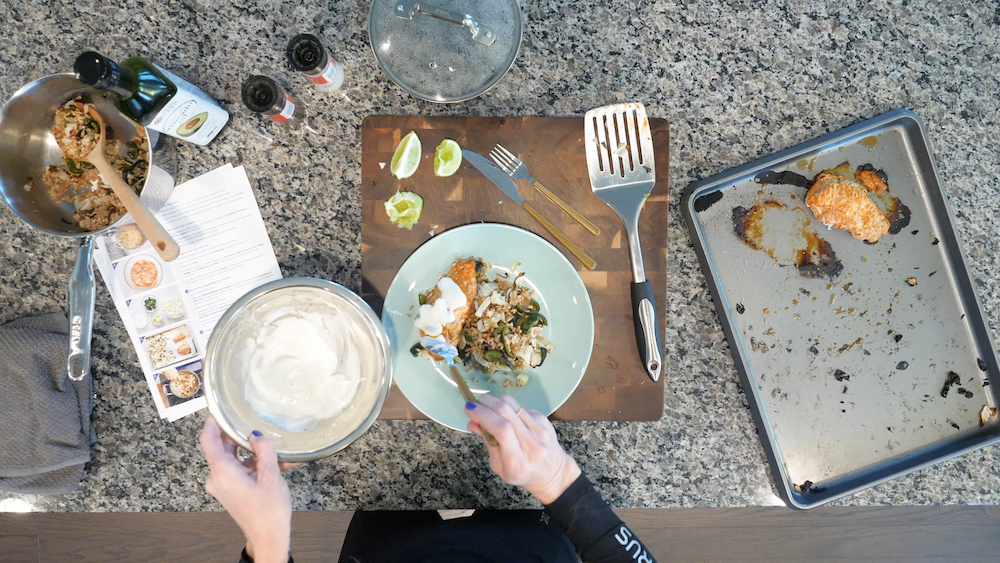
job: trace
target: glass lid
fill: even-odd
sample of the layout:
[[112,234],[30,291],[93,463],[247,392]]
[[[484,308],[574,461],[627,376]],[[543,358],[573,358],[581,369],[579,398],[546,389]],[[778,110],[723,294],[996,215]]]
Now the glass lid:
[[478,96],[498,82],[512,66],[518,52],[522,36],[522,16],[517,0],[374,0],[369,15],[369,39],[379,65],[392,81],[414,96],[433,102],[459,102]]

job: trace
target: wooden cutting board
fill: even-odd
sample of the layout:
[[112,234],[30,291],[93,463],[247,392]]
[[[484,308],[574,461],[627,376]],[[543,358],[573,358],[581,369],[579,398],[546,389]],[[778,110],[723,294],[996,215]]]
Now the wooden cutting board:
[[[643,369],[635,342],[630,295],[631,274],[625,231],[616,213],[592,193],[585,154],[583,118],[506,118],[369,116],[362,124],[362,297],[381,315],[382,302],[394,275],[408,256],[433,235],[454,227],[477,222],[500,222],[525,228],[549,240],[576,265],[593,301],[595,321],[594,347],[589,366],[577,390],[552,417],[561,420],[657,420],[663,415],[663,380],[652,382]],[[486,156],[496,143],[502,144],[525,162],[533,176],[602,229],[597,237],[588,232],[526,182],[517,181],[522,196],[597,261],[597,269],[588,272],[526,212],[510,200],[466,161],[452,177],[440,178],[433,174],[434,148],[445,138],[455,139],[463,148]],[[665,320],[666,260],[668,203],[669,125],[664,119],[650,119],[655,153],[656,184],[641,213],[640,231],[646,274],[653,288],[661,331]],[[383,202],[397,191],[415,191],[425,199],[421,221],[411,230],[397,228],[386,217]],[[392,154],[400,139],[412,129],[421,138],[424,156],[418,171],[408,179],[398,180],[388,170]],[[427,418],[406,399],[394,384],[379,418],[388,419],[422,419]]]

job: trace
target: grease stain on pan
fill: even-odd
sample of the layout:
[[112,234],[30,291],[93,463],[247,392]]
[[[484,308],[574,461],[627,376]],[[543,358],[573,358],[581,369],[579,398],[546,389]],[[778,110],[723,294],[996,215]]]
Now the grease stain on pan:
[[794,266],[804,278],[835,278],[842,272],[843,266],[831,245],[810,228],[811,217],[809,212],[799,207],[790,208],[776,201],[771,200],[746,208],[740,206],[733,208],[732,215],[734,232],[739,239],[750,248],[765,252],[781,266]]

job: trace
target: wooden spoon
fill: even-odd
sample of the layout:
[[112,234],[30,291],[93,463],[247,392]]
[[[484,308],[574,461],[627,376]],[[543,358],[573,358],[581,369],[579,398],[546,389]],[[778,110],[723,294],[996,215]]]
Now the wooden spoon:
[[100,129],[100,133],[97,141],[90,153],[79,159],[93,164],[132,217],[140,230],[153,245],[160,257],[166,261],[173,261],[179,254],[179,248],[177,244],[162,225],[141,201],[139,197],[122,178],[119,173],[107,159],[105,152],[106,130],[103,120],[94,106],[88,104],[87,110],[90,115],[97,123]]

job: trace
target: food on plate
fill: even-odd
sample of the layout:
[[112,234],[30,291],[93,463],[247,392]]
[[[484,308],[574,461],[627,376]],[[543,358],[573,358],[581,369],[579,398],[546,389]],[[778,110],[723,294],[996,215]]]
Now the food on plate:
[[456,172],[462,163],[462,154],[460,145],[455,141],[451,139],[444,139],[436,148],[434,162],[434,175],[441,177],[445,177],[450,176]]
[[165,300],[162,304],[162,310],[169,318],[178,318],[183,316],[184,312],[182,300],[178,297]]
[[[420,305],[415,325],[420,331],[420,336],[437,339],[457,348],[459,346],[463,328],[467,320],[473,312],[471,306],[478,290],[476,261],[470,259],[456,262],[452,265],[447,276],[441,278],[433,288],[420,298]],[[426,352],[436,360],[444,359],[437,354]]]
[[[534,291],[524,283],[524,272],[518,272],[518,263],[508,272],[502,272],[490,279],[488,273],[490,267],[480,260],[470,259],[457,261],[437,286],[421,298],[420,312],[415,323],[422,336],[436,336],[457,347],[459,358],[467,365],[480,371],[494,373],[503,370],[518,372],[515,378],[504,383],[523,386],[529,377],[522,370],[541,366],[552,351],[552,344],[540,334],[548,323],[541,311]],[[451,284],[443,280],[449,280],[464,291],[463,297],[471,297],[467,312],[458,307],[451,307],[459,301],[453,289],[448,297],[441,288],[442,282],[448,288]],[[450,317],[434,312],[434,307],[442,298],[455,300],[448,303],[454,315],[454,320],[447,323],[439,322]],[[411,349],[412,353],[435,359],[442,359],[428,350],[421,342]],[[433,334],[440,324],[441,329],[438,335]]]
[[173,342],[179,344],[191,336],[185,331],[183,330],[178,330],[172,338]]
[[183,344],[177,348],[177,353],[181,355],[182,356],[186,356],[192,354],[192,350],[190,346],[186,344]]
[[[49,195],[56,203],[67,202],[73,203],[75,207],[73,218],[82,229],[96,230],[110,225],[125,215],[126,211],[119,200],[102,180],[96,169],[88,162],[80,161],[80,156],[65,156],[61,166],[47,166],[41,181],[47,186]],[[75,98],[60,106],[55,113],[52,132],[61,148],[69,150],[71,155],[84,155],[90,152],[99,132],[99,125],[85,112],[85,105],[80,98]],[[119,155],[121,143],[115,139],[106,139],[105,153],[108,159],[130,187],[138,193],[144,185],[149,165],[147,136],[143,127],[136,124],[137,134],[125,144],[127,148],[125,155]]]
[[832,174],[820,173],[815,179],[806,196],[805,201],[818,219],[828,226],[848,230],[856,238],[863,241],[875,242],[889,231],[889,221],[868,195],[868,190],[861,184],[849,178]]
[[143,301],[143,305],[146,310],[151,312],[157,310],[157,299],[152,296],[148,296]]
[[200,387],[200,381],[198,377],[194,372],[187,370],[180,370],[170,380],[170,387],[174,395],[180,398],[189,398],[196,394]]
[[132,284],[139,288],[151,288],[157,285],[159,277],[159,268],[152,260],[146,259],[139,259],[133,263],[129,271],[129,276]]
[[117,235],[117,241],[123,248],[131,250],[137,248],[142,245],[145,239],[137,225],[133,224],[129,224],[119,228]]
[[384,204],[387,215],[392,223],[401,228],[411,229],[418,221],[422,213],[423,202],[423,198],[417,194],[412,192],[397,192],[387,200]]
[[166,365],[176,360],[177,358],[173,351],[170,349],[169,342],[166,337],[161,334],[157,334],[149,338],[148,343],[148,352],[154,367],[158,367]]
[[302,432],[314,429],[325,419],[340,415],[353,401],[361,381],[361,353],[357,344],[361,337],[355,322],[346,314],[320,301],[303,304],[277,306],[264,314],[254,337],[247,340],[238,353],[244,362],[246,378],[244,396],[248,404],[263,419],[289,432]]
[[390,172],[399,179],[408,178],[414,174],[420,162],[422,150],[421,142],[413,130],[401,139],[394,152],[390,165]]
[[157,314],[153,316],[152,320],[155,326],[159,326],[163,324],[164,322],[164,318],[161,314]]

